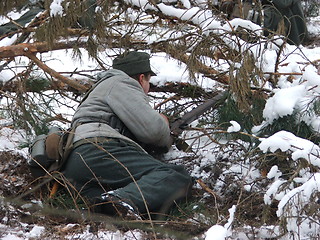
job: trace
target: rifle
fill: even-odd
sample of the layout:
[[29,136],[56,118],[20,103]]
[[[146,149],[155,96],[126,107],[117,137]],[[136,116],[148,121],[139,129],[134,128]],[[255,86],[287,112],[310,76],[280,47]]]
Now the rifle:
[[224,102],[227,97],[227,92],[225,91],[223,92],[216,92],[216,95],[212,98],[206,101],[202,104],[196,107],[189,112],[185,114],[181,117],[175,120],[170,124],[170,128],[172,136],[175,138],[175,144],[179,150],[181,150],[186,151],[189,147],[187,143],[181,139],[177,138],[187,127],[188,125],[197,119],[204,113],[210,109],[214,109],[216,108]]
[[[221,104],[222,104],[227,97],[227,90],[222,92],[216,92],[214,97],[206,101],[202,104],[196,107],[189,112],[178,118],[173,121],[170,125],[171,136],[173,137],[173,141],[178,149],[184,151],[188,151],[189,146],[183,139],[177,138],[188,126],[192,122],[199,118],[203,114],[210,109],[216,108]],[[156,158],[157,158],[162,154],[168,151],[168,147],[161,147],[149,144],[139,143],[147,152]]]

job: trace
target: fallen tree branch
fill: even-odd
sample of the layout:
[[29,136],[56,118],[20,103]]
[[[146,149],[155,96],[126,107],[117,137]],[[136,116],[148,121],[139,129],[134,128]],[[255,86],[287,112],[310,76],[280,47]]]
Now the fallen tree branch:
[[85,86],[60,74],[54,70],[50,68],[36,57],[36,56],[33,52],[25,51],[25,56],[26,56],[36,64],[44,71],[46,72],[53,77],[59,80],[80,91],[81,92],[85,92],[88,88]]
[[67,49],[74,48],[74,46],[83,47],[87,45],[87,43],[83,41],[72,41],[68,42],[57,42],[50,46],[45,42],[26,43],[22,43],[15,45],[0,47],[0,59],[17,57],[18,56],[26,56],[26,54],[35,53],[41,53],[50,51],[54,50]]
[[293,75],[303,75],[303,73],[295,72],[290,73],[286,73],[272,72],[264,72],[264,74],[277,75],[277,76],[286,75],[290,75],[288,76]]

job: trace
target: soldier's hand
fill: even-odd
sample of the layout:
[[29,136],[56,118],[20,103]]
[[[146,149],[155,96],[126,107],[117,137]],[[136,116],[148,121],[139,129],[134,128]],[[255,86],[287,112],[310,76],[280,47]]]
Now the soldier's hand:
[[169,126],[169,121],[167,117],[168,116],[164,116],[166,115],[160,113],[161,117],[163,117]]

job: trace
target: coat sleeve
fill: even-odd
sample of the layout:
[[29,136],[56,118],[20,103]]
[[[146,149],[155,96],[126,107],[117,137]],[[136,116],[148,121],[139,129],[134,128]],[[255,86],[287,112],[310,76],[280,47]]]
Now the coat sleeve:
[[171,144],[170,130],[167,123],[160,114],[149,105],[148,98],[137,81],[131,78],[125,78],[114,84],[107,95],[106,101],[112,110],[140,142],[157,146],[170,148]]

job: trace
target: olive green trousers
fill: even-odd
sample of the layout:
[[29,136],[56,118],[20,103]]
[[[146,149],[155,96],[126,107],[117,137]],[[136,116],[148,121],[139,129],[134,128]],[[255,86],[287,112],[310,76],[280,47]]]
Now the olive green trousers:
[[189,190],[192,182],[191,178],[183,166],[168,164],[155,159],[134,144],[120,139],[110,139],[106,138],[105,142],[83,144],[75,148],[71,153],[64,168],[64,174],[74,185],[81,195],[93,200],[99,198],[101,194],[109,191],[113,191],[114,195],[133,206],[142,214],[148,212],[162,212],[167,211],[174,201],[187,196]]

